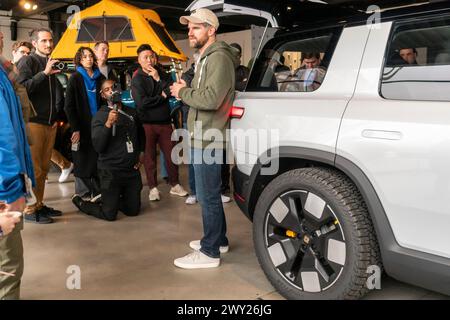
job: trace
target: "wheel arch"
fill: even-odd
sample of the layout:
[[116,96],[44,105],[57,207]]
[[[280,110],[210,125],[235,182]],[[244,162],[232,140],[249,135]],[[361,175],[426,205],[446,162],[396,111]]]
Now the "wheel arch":
[[[384,269],[392,278],[446,294],[450,294],[450,259],[402,247],[396,241],[393,231],[384,208],[371,182],[364,172],[357,165],[347,158],[329,152],[299,147],[279,147],[277,151],[279,162],[279,170],[277,174],[270,176],[264,176],[260,174],[261,168],[268,165],[258,159],[249,178],[248,192],[246,196],[248,216],[252,219],[258,198],[267,184],[281,174],[290,170],[305,167],[330,167],[343,173],[354,183],[361,194],[367,206],[375,231],[381,253],[381,257]],[[274,154],[272,149],[269,154]]]

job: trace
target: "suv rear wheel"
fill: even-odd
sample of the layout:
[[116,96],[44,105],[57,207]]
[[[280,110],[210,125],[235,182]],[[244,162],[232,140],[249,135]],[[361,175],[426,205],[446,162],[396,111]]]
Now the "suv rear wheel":
[[274,287],[284,296],[289,299],[355,299],[361,297],[368,291],[366,283],[369,276],[368,267],[375,265],[380,266],[379,250],[371,220],[365,204],[355,185],[343,174],[335,170],[324,168],[303,168],[286,172],[275,179],[265,188],[256,205],[253,224],[254,245],[259,262],[266,275]]

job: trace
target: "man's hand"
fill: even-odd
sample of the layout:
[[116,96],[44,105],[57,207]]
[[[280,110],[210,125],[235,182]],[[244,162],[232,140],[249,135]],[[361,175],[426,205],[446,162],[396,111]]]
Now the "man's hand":
[[72,144],[78,143],[80,140],[80,131],[76,131],[74,132],[73,133],[71,139]]
[[179,99],[179,92],[181,88],[187,87],[187,85],[185,81],[181,79],[181,80],[175,83],[174,82],[172,86],[170,86],[171,95],[176,98]]
[[117,122],[118,118],[118,111],[112,110],[109,113],[108,118],[105,124],[106,127],[109,128],[110,128]]
[[158,72],[154,67],[150,66],[148,70],[148,72],[153,79],[158,82],[159,80],[160,82],[160,77]]
[[23,211],[25,208],[25,198],[23,197],[21,197],[15,201],[11,203],[7,203],[3,202],[0,203],[0,213],[5,212],[12,211],[16,211],[23,212]]
[[47,62],[46,68],[45,68],[44,72],[47,76],[59,73],[62,71],[60,70],[56,70],[52,68],[54,64],[58,63],[60,61],[58,60],[49,59]]
[[11,233],[14,228],[16,224],[20,222],[20,217],[14,217],[13,215],[6,212],[7,213],[4,213],[0,214],[0,227],[3,233],[3,235],[7,235],[7,234]]
[[16,223],[20,223],[20,217],[15,217],[7,212],[14,211],[23,212],[25,205],[25,197],[21,197],[13,202],[8,204],[4,202],[0,203],[0,227],[4,235],[9,234],[14,228]]
[[142,152],[139,157],[139,161],[138,162],[134,167],[135,170],[137,170],[143,165],[144,161],[144,155]]

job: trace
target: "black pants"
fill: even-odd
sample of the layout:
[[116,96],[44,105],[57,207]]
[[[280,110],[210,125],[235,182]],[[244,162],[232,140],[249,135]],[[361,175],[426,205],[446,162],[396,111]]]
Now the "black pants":
[[83,212],[87,214],[103,220],[112,221],[116,220],[117,216],[119,210],[128,216],[137,216],[140,210],[141,204],[140,196],[142,188],[142,182],[140,173],[138,170],[126,171],[112,171],[99,169],[100,185],[102,197],[102,203],[92,203],[88,201],[83,201],[79,209]]

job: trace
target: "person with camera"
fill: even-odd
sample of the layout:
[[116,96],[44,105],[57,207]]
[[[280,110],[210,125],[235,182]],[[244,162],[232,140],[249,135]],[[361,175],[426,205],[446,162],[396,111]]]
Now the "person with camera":
[[66,91],[65,110],[72,132],[71,143],[72,141],[72,152],[74,167],[74,176],[81,179],[88,188],[91,196],[91,201],[97,201],[101,198],[97,170],[97,153],[92,145],[91,134],[91,121],[99,109],[101,102],[101,84],[105,79],[97,67],[96,56],[90,47],[80,47],[76,53],[74,60],[76,67],[76,71],[69,79]]
[[97,218],[109,221],[115,221],[119,210],[128,216],[137,216],[141,206],[140,195],[142,188],[142,183],[139,169],[140,165],[140,153],[144,151],[145,145],[145,134],[134,109],[122,105],[119,85],[112,80],[105,80],[101,88],[101,96],[106,102],[95,115],[92,122],[92,139],[93,145],[98,154],[98,169],[102,199],[102,203],[93,203],[82,199],[78,194],[71,199],[80,211]]
[[53,222],[52,217],[58,216],[62,215],[61,211],[45,206],[43,202],[45,187],[45,180],[48,174],[51,156],[54,145],[57,128],[57,115],[63,104],[63,89],[55,75],[61,70],[55,70],[54,65],[59,62],[50,58],[54,46],[53,41],[53,36],[50,30],[45,28],[40,28],[32,31],[30,35],[35,51],[29,55],[21,58],[17,65],[19,72],[17,82],[21,84],[25,87],[35,111],[37,114],[31,117],[27,126],[29,134],[33,139],[31,146],[31,152],[36,181],[36,185],[34,190],[37,200],[36,205],[28,206],[25,210],[25,220],[29,222],[44,224]]

